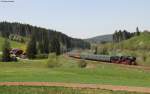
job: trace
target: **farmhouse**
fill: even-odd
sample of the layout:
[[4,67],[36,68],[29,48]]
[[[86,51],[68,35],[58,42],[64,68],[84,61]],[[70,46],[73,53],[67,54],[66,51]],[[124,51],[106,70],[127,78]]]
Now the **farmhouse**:
[[23,50],[22,50],[18,48],[15,48],[10,50],[10,54],[12,54],[16,56],[21,56],[19,55],[23,54]]

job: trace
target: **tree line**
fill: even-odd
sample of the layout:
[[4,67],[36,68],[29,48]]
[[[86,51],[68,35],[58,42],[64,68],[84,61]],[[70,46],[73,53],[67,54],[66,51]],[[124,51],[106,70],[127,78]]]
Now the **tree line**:
[[131,33],[126,30],[121,31],[123,30],[121,30],[117,31],[117,29],[113,35],[113,42],[118,42],[129,39],[135,36],[139,36],[140,35],[140,31],[138,27],[136,28],[136,32]]
[[[72,38],[62,33],[55,30],[42,28],[41,27],[33,26],[28,24],[16,23],[4,22],[0,22],[0,36],[14,40],[20,42],[29,42],[28,45],[32,45],[36,47],[32,47],[37,49],[36,53],[41,53],[41,54],[45,53],[47,54],[56,50],[56,48],[62,52],[63,52],[74,49],[75,48],[89,49],[90,47],[90,43],[84,41],[84,40]],[[58,46],[60,46],[59,49],[58,48]]]

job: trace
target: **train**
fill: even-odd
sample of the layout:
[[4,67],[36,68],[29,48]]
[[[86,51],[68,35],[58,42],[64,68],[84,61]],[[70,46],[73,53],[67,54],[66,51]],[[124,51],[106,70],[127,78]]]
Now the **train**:
[[137,65],[136,61],[136,57],[130,56],[117,56],[103,55],[88,54],[71,53],[68,53],[68,56],[71,57],[75,58],[88,60],[97,61],[105,62],[110,63],[120,64],[131,65]]

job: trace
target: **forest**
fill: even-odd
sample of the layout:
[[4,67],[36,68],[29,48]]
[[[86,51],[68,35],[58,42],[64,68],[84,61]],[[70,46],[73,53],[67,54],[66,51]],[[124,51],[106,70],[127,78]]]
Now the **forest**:
[[[23,43],[27,43],[31,41],[33,42],[35,41],[36,48],[39,50],[37,52],[42,54],[44,53],[48,54],[49,52],[53,52],[57,47],[55,46],[60,46],[59,49],[61,52],[65,52],[70,50],[78,48],[83,49],[88,49],[90,48],[90,44],[89,43],[84,41],[84,40],[73,38],[70,37],[62,33],[55,30],[49,29],[44,28],[30,25],[29,24],[25,24],[14,22],[15,23],[5,22],[0,22],[0,36],[1,36],[8,39],[19,42]],[[35,43],[30,43],[33,44]]]

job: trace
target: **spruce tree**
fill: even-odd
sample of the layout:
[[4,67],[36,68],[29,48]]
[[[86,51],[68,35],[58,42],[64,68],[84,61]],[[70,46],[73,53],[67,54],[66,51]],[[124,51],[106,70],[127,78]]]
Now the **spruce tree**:
[[38,42],[38,47],[40,54],[43,54],[44,53],[44,49],[43,42],[41,41]]
[[138,27],[136,29],[136,35],[139,36],[140,35],[140,31]]
[[50,50],[52,53],[56,53],[56,55],[60,55],[61,53],[60,45],[59,41],[57,37],[53,38],[53,40],[51,42]]
[[34,59],[36,54],[37,54],[36,41],[35,37],[33,36],[35,35],[33,35],[30,40],[27,46],[27,48],[26,53],[28,58],[30,59]]
[[10,52],[10,47],[11,49],[9,41],[6,39],[5,39],[2,50],[2,60],[3,62],[7,62],[11,61]]
[[43,47],[44,53],[48,54],[49,52],[49,42],[48,35],[45,35],[43,42]]
[[[90,43],[88,43],[83,40],[72,38],[60,32],[58,32],[54,30],[43,28],[35,26],[30,25],[28,24],[16,23],[4,22],[0,22],[0,35],[7,38],[12,37],[11,34],[15,35],[16,37],[16,35],[22,37],[16,40],[19,40],[21,42],[26,42],[23,40],[25,40],[32,35],[35,31],[36,33],[36,37],[35,35],[37,43],[40,42],[42,42],[38,47],[40,46],[41,50],[41,53],[49,53],[49,49],[50,43],[49,41],[52,41],[53,37],[57,34],[57,38],[59,39],[60,44],[67,48],[69,50],[70,50],[74,48],[88,48],[90,47]],[[15,38],[10,38],[13,39]]]

